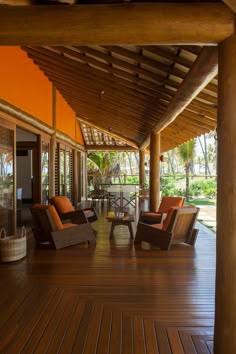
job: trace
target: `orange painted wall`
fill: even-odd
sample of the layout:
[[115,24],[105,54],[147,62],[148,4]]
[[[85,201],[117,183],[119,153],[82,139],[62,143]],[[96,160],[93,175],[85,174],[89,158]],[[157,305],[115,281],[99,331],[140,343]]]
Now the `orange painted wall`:
[[18,47],[0,47],[0,98],[41,120],[51,126],[52,126],[52,85],[46,77],[32,61],[27,56],[25,52]]
[[84,141],[82,133],[79,122],[77,120],[76,122],[76,142],[82,145],[84,145]]
[[65,100],[61,94],[57,91],[56,94],[56,128],[61,131],[68,135],[73,139],[80,143],[80,144],[84,145],[82,134],[75,117],[75,113],[70,107]]
[[[32,61],[20,47],[0,47],[0,98],[14,106],[42,121],[52,127],[53,124],[52,119],[52,85],[45,75],[43,73]],[[82,134],[78,123],[75,118],[75,113],[70,107],[58,91],[56,93],[56,128],[81,144],[84,145]]]
[[64,99],[62,95],[57,91],[56,92],[56,128],[61,131],[68,135],[73,139],[75,139],[75,114],[74,112],[67,103]]

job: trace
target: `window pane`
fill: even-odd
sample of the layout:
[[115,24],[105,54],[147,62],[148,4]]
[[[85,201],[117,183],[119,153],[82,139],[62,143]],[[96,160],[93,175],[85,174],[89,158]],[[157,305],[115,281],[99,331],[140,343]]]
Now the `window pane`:
[[60,150],[60,195],[65,195],[65,152],[64,150]]
[[41,195],[42,203],[44,204],[48,204],[49,183],[49,144],[44,142],[42,142],[42,147],[41,166],[41,173],[42,179],[41,184],[42,182],[42,197]]
[[70,151],[66,151],[66,194],[67,196],[71,201],[72,197],[72,153]]
[[14,213],[13,196],[14,174],[13,176],[14,168],[14,135],[13,131],[3,127],[0,127],[0,228],[4,227],[9,235],[14,231],[14,219],[13,217]]

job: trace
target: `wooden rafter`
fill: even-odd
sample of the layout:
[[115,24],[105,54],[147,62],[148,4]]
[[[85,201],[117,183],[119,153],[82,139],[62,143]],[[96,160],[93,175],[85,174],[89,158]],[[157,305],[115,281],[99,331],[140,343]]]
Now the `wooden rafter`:
[[[212,79],[216,76],[218,68],[218,52],[216,47],[206,47],[202,49],[202,50],[196,61],[193,65],[186,78],[181,85],[179,89],[176,93],[173,99],[169,105],[165,114],[162,118],[156,125],[153,130],[155,132],[160,132],[175,120],[175,119],[188,105],[199,93]],[[149,143],[150,137],[145,140],[141,146],[141,148],[145,148]]]

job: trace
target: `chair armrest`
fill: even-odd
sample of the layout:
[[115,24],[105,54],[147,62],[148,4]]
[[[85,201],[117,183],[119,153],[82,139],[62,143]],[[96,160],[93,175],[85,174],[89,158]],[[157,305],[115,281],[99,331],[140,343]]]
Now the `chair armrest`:
[[141,222],[149,224],[159,224],[163,222],[163,218],[165,214],[163,213],[147,211],[148,212],[142,211],[140,213],[139,222]]
[[97,217],[96,209],[93,207],[88,207],[90,208],[85,208],[81,210],[83,211],[86,218],[89,223],[90,221],[90,223],[95,221],[98,220],[98,215]]
[[61,220],[69,220],[74,224],[80,224],[87,223],[87,219],[83,211],[84,210],[76,210],[74,211],[68,212],[60,215]]
[[96,246],[96,240],[91,225],[88,223],[75,226],[73,226],[62,230],[58,230],[53,232],[51,232],[52,238],[56,249],[58,249],[74,245],[83,242],[88,242],[92,245]]

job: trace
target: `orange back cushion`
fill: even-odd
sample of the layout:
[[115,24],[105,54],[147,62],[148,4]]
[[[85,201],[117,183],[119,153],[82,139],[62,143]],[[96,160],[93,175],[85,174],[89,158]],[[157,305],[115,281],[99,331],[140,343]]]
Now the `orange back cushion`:
[[161,203],[159,207],[158,212],[163,213],[168,213],[168,210],[173,207],[178,207],[178,208],[182,207],[185,199],[184,197],[175,197],[163,196],[162,199]]
[[172,218],[173,214],[176,209],[179,209],[176,207],[172,207],[174,208],[171,208],[168,210],[166,218],[164,219],[162,229],[166,231],[167,231],[169,225]]
[[53,203],[56,207],[56,208],[60,214],[64,214],[65,213],[74,211],[75,209],[68,198],[65,196],[54,196],[52,199]]
[[54,206],[49,204],[48,209],[51,215],[57,230],[63,229],[63,225],[57,212]]

